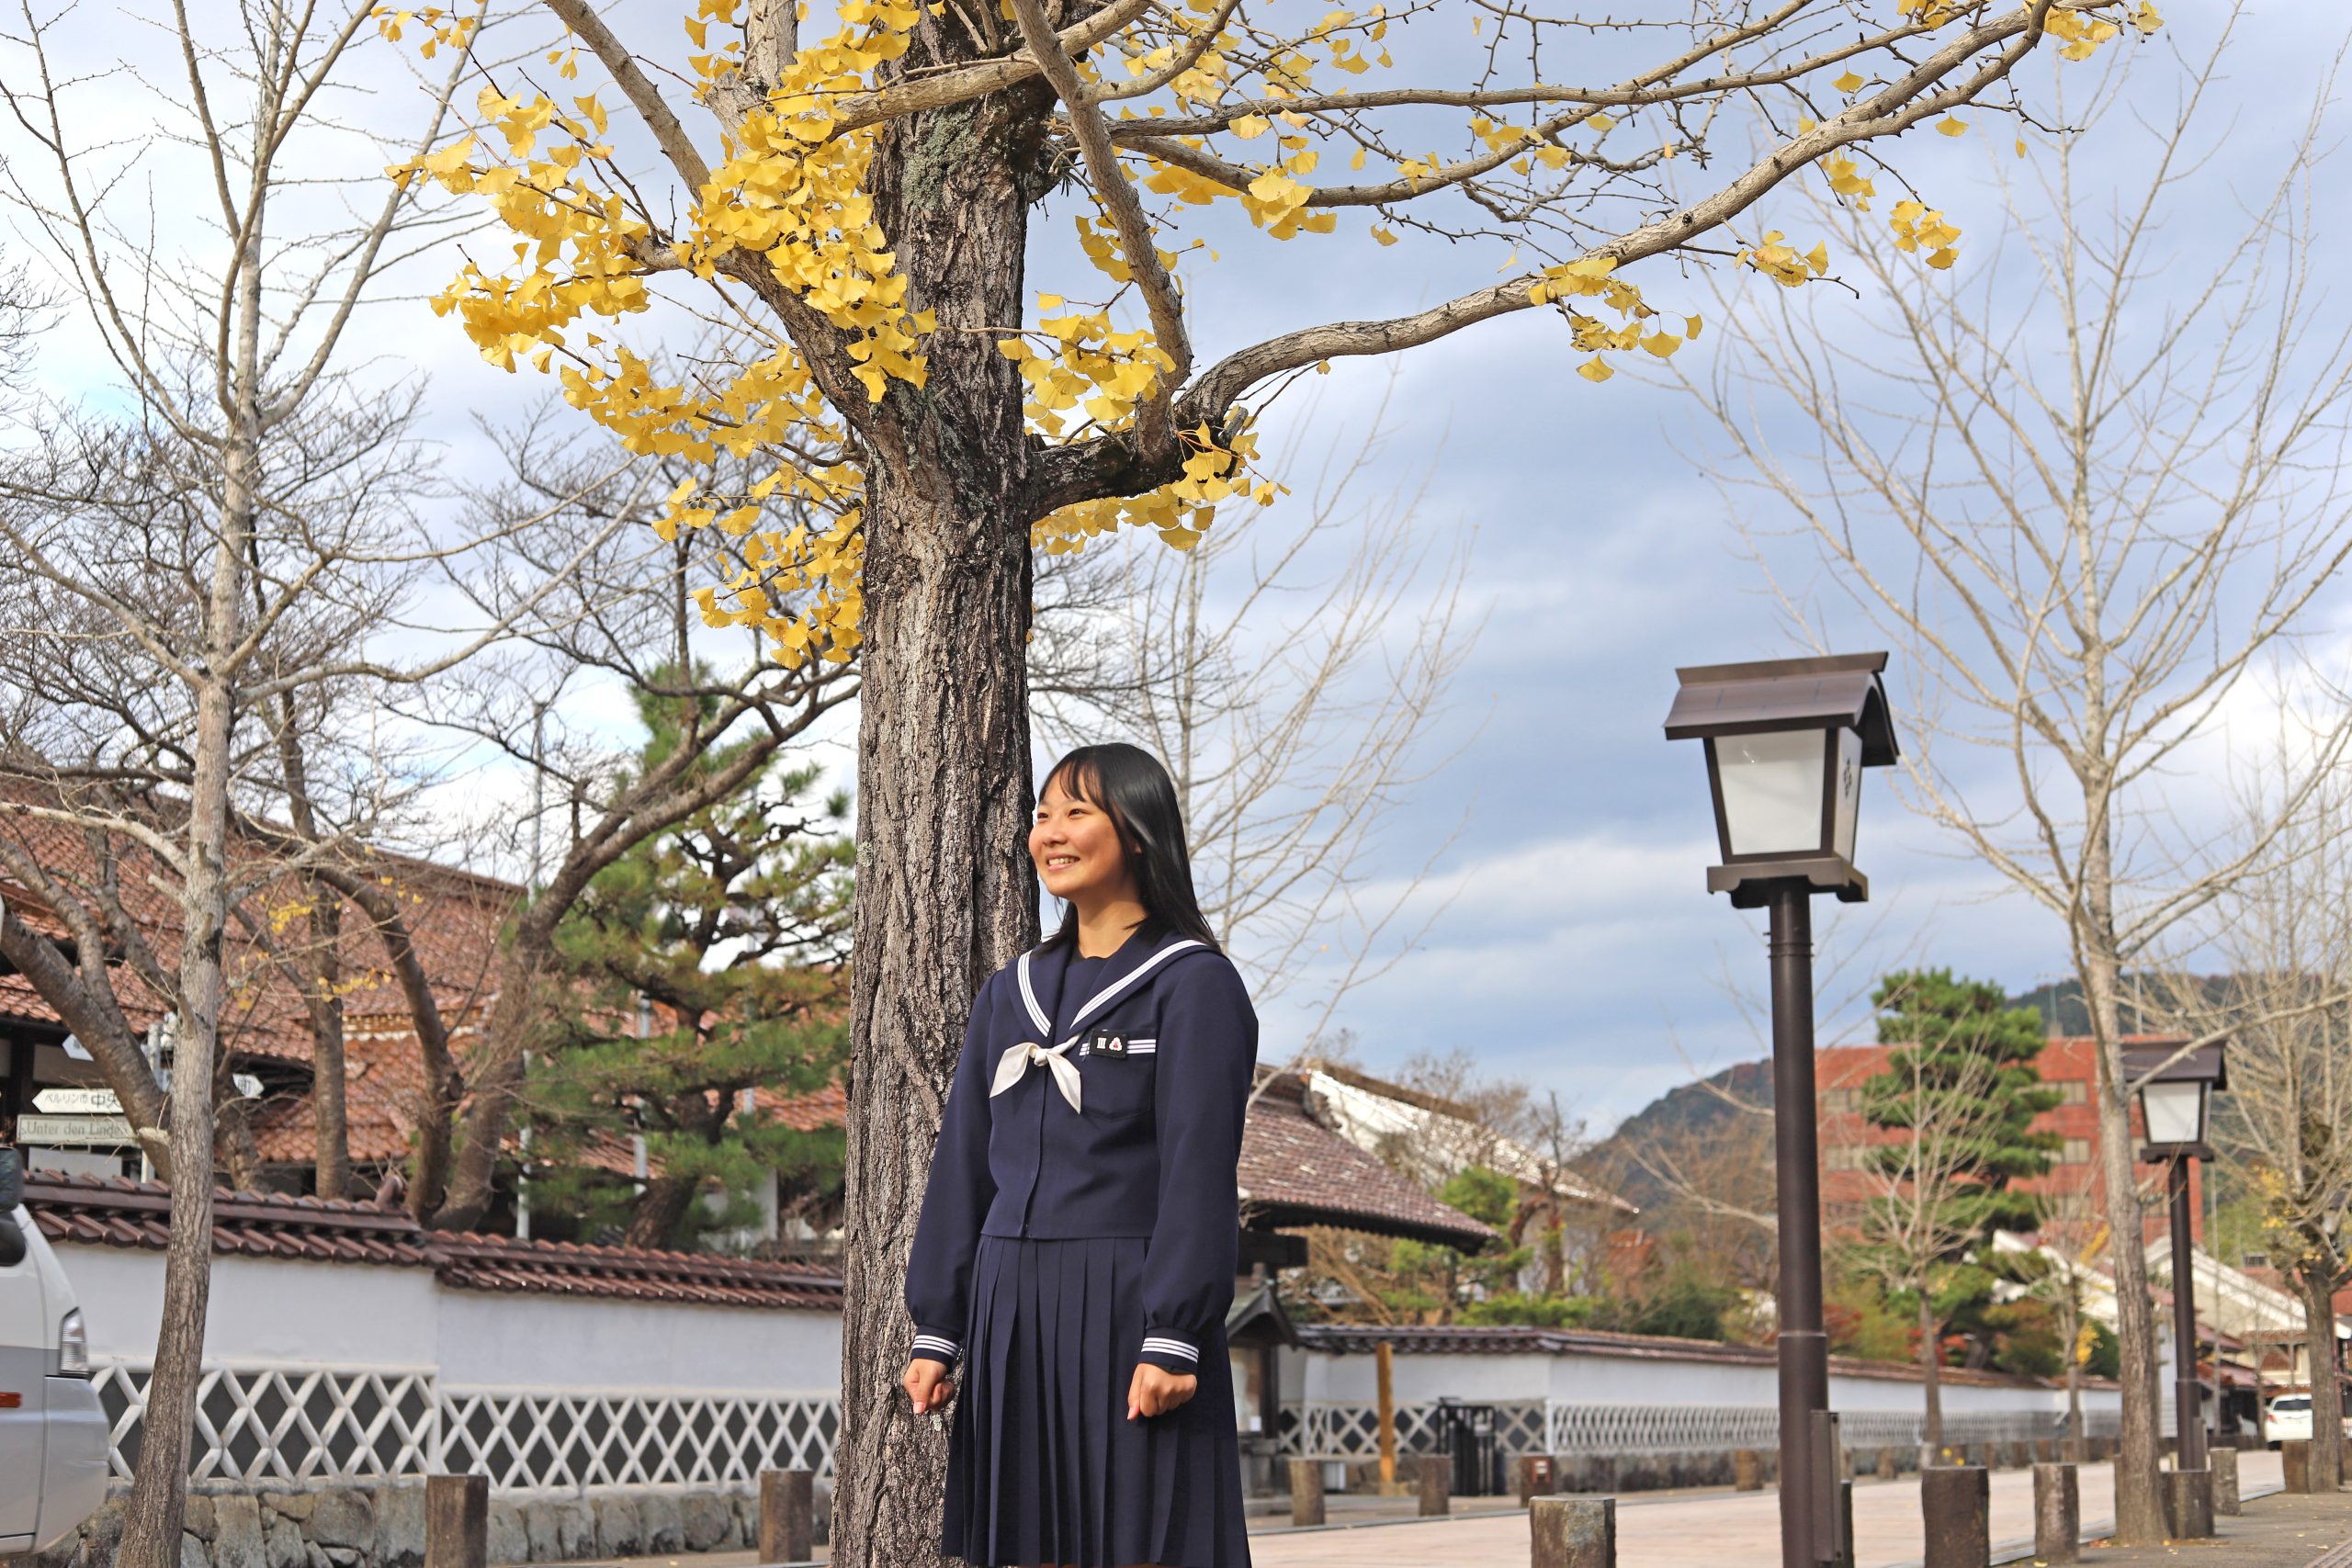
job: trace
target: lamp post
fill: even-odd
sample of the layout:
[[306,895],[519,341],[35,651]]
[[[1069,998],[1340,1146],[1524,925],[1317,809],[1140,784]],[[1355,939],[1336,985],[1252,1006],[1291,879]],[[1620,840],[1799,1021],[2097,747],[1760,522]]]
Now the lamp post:
[[2212,1093],[2227,1088],[2223,1044],[2217,1043],[2192,1047],[2187,1040],[2144,1043],[2122,1053],[2127,1073],[2141,1084],[2138,1095],[2148,1145],[2140,1152],[2143,1162],[2168,1165],[2176,1370],[2177,1471],[2201,1472],[2208,1468],[2199,1386],[2196,1368],[2196,1330],[2188,1161],[2211,1156],[2208,1140]]
[[1781,1553],[1782,1568],[1817,1568],[1851,1560],[1838,1491],[1837,1417],[1828,1409],[1826,1342],[1823,1325],[1810,900],[1820,892],[1850,903],[1867,899],[1867,880],[1852,864],[1860,771],[1894,762],[1898,754],[1881,678],[1888,656],[1875,653],[1685,668],[1665,728],[1668,739],[1702,740],[1723,863],[1708,869],[1708,890],[1727,894],[1736,908],[1769,908],[1775,1093]]

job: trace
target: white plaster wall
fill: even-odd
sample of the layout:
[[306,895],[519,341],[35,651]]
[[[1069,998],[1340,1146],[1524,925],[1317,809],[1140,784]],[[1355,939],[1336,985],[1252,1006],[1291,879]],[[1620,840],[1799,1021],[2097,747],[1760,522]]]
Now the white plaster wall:
[[497,1292],[438,1291],[441,1382],[448,1388],[653,1389],[724,1393],[832,1394],[840,1386],[841,1320],[838,1313],[704,1306]]
[[[215,1257],[207,1321],[206,1358],[225,1364],[294,1364],[426,1368],[438,1354],[437,1285],[429,1269],[264,1259]],[[164,1254],[142,1249],[60,1245],[54,1249],[77,1293],[96,1356],[143,1361],[151,1357],[160,1330]]]

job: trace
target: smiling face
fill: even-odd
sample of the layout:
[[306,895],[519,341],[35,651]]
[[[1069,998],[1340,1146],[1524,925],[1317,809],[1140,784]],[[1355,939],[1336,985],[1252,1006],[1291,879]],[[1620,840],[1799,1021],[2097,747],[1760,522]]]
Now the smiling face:
[[1136,900],[1136,884],[1114,824],[1103,807],[1083,796],[1083,783],[1075,783],[1078,795],[1058,775],[1048,782],[1028,839],[1029,853],[1048,893],[1085,909],[1122,898]]

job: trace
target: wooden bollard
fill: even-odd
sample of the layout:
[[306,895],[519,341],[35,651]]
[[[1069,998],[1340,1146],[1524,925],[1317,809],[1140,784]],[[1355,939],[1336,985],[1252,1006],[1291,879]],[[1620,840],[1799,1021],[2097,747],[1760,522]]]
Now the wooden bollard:
[[1446,1456],[1424,1455],[1414,1460],[1418,1483],[1419,1512],[1420,1517],[1444,1516],[1450,1514],[1450,1490],[1452,1461]]
[[1898,1461],[1895,1450],[1891,1447],[1882,1447],[1877,1450],[1876,1462],[1876,1475],[1880,1481],[1891,1481],[1895,1480],[1898,1472]]
[[1734,1486],[1736,1491],[1747,1492],[1759,1491],[1762,1487],[1762,1468],[1760,1452],[1751,1449],[1734,1450],[1732,1457],[1733,1464]]
[[1531,1506],[1532,1568],[1617,1568],[1614,1497],[1555,1497],[1535,1498]]
[[1923,1472],[1921,1494],[1925,1542],[1924,1568],[1990,1568],[1989,1473],[1980,1466],[1934,1466]]
[[1322,1462],[1317,1460],[1295,1458],[1288,1461],[1293,1526],[1319,1526],[1326,1523],[1326,1495]]
[[487,1558],[489,1478],[481,1474],[445,1475],[428,1475],[425,1487],[425,1530],[424,1568],[485,1568]]
[[2213,1512],[2217,1516],[2240,1516],[2243,1511],[2239,1475],[2239,1451],[2233,1448],[2216,1448],[2208,1455],[2208,1463],[2211,1477]]
[[2034,1459],[2037,1463],[2057,1462],[2059,1459],[2056,1441],[2052,1438],[2045,1438],[2035,1440],[2033,1444]]
[[2214,1536],[2211,1477],[2210,1470],[2172,1470],[2163,1472],[2164,1498],[2169,1533],[2176,1540],[2208,1540]]
[[764,1564],[805,1562],[813,1559],[813,1472],[808,1470],[766,1471],[760,1472],[757,1548],[760,1562]]
[[1535,1497],[1551,1495],[1561,1490],[1558,1468],[1553,1456],[1546,1454],[1525,1454],[1519,1457],[1517,1468],[1517,1490],[1520,1506],[1528,1507]]
[[2307,1439],[2285,1439],[2280,1444],[2284,1489],[2289,1494],[2309,1494],[2312,1490],[2312,1442]]
[[2078,1472],[2074,1464],[2058,1462],[2039,1462],[2034,1465],[2035,1561],[2052,1564],[2069,1564],[2080,1562],[2079,1540],[2081,1531]]

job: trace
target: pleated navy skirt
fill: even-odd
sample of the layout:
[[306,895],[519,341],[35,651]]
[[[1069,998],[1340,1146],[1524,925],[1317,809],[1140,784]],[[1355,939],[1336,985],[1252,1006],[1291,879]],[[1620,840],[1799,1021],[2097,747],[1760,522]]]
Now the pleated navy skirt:
[[983,1235],[977,1242],[961,1388],[955,1401],[942,1533],[942,1551],[977,1568],[1249,1568],[1229,1359],[1221,1328],[1202,1351],[1196,1393],[1184,1405],[1156,1417],[1126,1418],[1126,1400],[1144,1329],[1138,1291],[1148,1243],[1140,1238],[1038,1240]]

